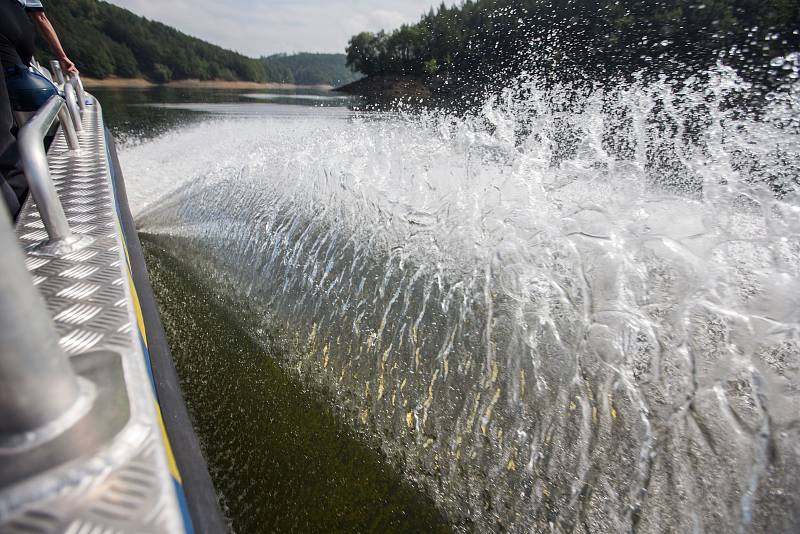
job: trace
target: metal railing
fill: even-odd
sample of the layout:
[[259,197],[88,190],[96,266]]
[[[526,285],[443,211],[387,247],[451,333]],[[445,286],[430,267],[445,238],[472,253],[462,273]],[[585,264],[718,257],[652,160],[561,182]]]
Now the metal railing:
[[81,80],[79,75],[72,75],[71,79],[75,87],[78,99],[78,104],[81,111],[82,112],[86,110],[87,103],[86,102],[86,94]]
[[[23,242],[43,242],[43,231],[28,229],[44,225],[50,239],[44,246],[21,248],[5,206],[0,202],[0,388],[0,532],[64,528],[92,523],[97,529],[168,533],[191,531],[191,522],[183,511],[183,489],[169,475],[169,443],[153,407],[153,390],[133,308],[138,305],[124,281],[132,274],[120,248],[125,236],[106,229],[121,223],[120,214],[107,206],[117,200],[114,187],[122,178],[114,173],[100,105],[91,95],[85,95],[79,77],[62,78],[63,96],[53,96],[34,115],[23,117],[18,138],[33,199],[22,210],[16,232]],[[198,525],[200,531],[219,531],[223,522],[214,513],[195,515],[217,505],[210,481],[191,473],[188,479],[208,486],[188,503],[190,514],[212,523]],[[70,148],[68,153],[60,132],[47,160],[44,138],[51,134],[58,117]],[[126,497],[108,514],[95,512],[107,504],[108,487]],[[144,480],[128,481],[125,476],[129,469],[161,472]],[[191,431],[177,431],[179,448],[196,448]],[[74,128],[83,110],[87,126],[79,138]],[[82,241],[90,246],[76,255],[66,254]],[[72,221],[74,234],[94,236],[76,238],[67,222]],[[169,418],[182,417],[180,410]]]
[[69,113],[73,123],[74,129],[78,132],[82,131],[81,113],[85,108],[85,94],[82,84],[78,75],[69,75],[65,76],[58,61],[53,59],[50,64],[58,82],[59,88],[63,93]]
[[[55,255],[75,250],[87,242],[89,238],[82,238],[74,235],[71,230],[53,181],[51,177],[44,145],[44,140],[57,118],[63,130],[69,150],[76,151],[80,149],[78,132],[82,131],[82,112],[86,107],[86,98],[80,78],[76,75],[65,78],[58,61],[51,62],[52,74],[59,84],[59,89],[64,93],[64,98],[54,95],[20,128],[18,136],[19,149],[26,179],[48,235],[48,241],[37,249],[39,253]],[[50,75],[45,69],[40,69]]]
[[47,102],[19,131],[18,136],[19,149],[24,171],[32,196],[35,201],[49,239],[47,243],[40,248],[42,253],[57,253],[61,250],[73,249],[82,240],[72,233],[50,173],[44,145],[44,139],[58,116],[70,150],[79,150],[78,136],[73,127],[73,121],[61,96],[54,95]]
[[53,81],[59,85],[63,85],[65,82],[65,78],[59,62],[58,60],[51,60],[50,63],[52,74],[54,76]]
[[[59,345],[59,340],[45,303],[34,285],[10,223],[11,218],[5,206],[0,203],[0,273],[0,332],[3,336],[0,351],[0,411],[0,450],[23,448],[62,430],[73,422],[74,418],[86,409],[87,387],[76,375],[67,357]],[[75,85],[81,83],[77,77],[65,81],[60,70],[54,70],[67,99],[54,95],[29,119],[20,127],[17,137],[24,174],[48,235],[48,241],[36,249],[37,254],[58,255],[68,253],[92,242],[91,238],[78,236],[72,232],[50,172],[44,140],[57,118],[61,125],[70,151],[81,149],[75,127],[82,124],[76,92],[83,94],[82,84],[77,92]]]

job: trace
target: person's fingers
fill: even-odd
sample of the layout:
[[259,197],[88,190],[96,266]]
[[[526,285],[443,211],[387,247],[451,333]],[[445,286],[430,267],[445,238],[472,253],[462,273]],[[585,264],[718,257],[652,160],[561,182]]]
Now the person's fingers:
[[61,59],[62,69],[66,72],[70,74],[76,74],[79,72],[75,65],[71,60],[67,59]]

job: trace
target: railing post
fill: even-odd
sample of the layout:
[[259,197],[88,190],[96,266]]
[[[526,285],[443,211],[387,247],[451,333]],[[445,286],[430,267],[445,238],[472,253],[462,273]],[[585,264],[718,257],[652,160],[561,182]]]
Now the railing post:
[[80,144],[79,139],[75,130],[73,121],[66,106],[62,106],[58,113],[58,118],[64,132],[68,146],[71,151],[75,151],[80,149]]
[[57,81],[58,84],[63,85],[65,82],[64,75],[61,69],[60,62],[56,60],[51,60],[50,63],[52,73]]
[[[27,182],[40,214],[49,237],[49,241],[46,247],[58,251],[62,245],[73,246],[80,240],[71,231],[67,219],[51,177],[43,142],[44,136],[54,121],[56,116],[64,107],[64,101],[58,96],[54,95],[48,101],[19,131],[18,136],[19,149]],[[66,129],[70,121],[66,120],[63,125]]]
[[86,107],[86,96],[84,88],[79,74],[72,74],[71,78],[74,84],[77,93],[79,108],[80,106],[81,111],[85,111]]
[[18,435],[32,432],[58,419],[72,408],[81,396],[77,377],[62,349],[42,298],[34,286],[10,223],[11,218],[6,207],[0,203],[0,272],[0,375],[0,442]]
[[74,128],[78,133],[83,130],[80,110],[77,102],[77,98],[75,89],[71,82],[67,81],[64,85],[64,94],[68,110],[71,117]]

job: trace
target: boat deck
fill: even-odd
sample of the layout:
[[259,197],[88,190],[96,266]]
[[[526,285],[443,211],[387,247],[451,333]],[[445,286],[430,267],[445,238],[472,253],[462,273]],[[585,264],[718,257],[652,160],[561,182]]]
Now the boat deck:
[[50,441],[7,445],[0,443],[0,532],[9,533],[67,532],[77,534],[87,532],[184,532],[192,530],[178,473],[163,425],[152,378],[145,331],[127,257],[125,240],[121,228],[102,110],[95,98],[89,98],[81,117],[80,150],[70,152],[63,129],[59,128],[47,155],[51,175],[73,233],[91,243],[64,255],[44,255],[36,249],[49,238],[34,201],[27,201],[16,225],[17,238],[25,250],[26,266],[46,304],[63,348],[85,387],[93,389],[93,398],[80,422]]

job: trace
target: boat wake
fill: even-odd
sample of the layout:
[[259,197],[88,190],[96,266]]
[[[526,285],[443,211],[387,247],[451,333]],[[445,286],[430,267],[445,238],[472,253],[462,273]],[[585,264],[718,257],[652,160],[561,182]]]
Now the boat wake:
[[[643,83],[576,96],[565,87],[546,89],[524,79],[467,118],[442,112],[377,114],[315,109],[302,116],[220,118],[123,150],[122,157],[141,231],[183,246],[186,262],[246,303],[252,323],[279,330],[290,348],[282,363],[308,383],[325,388],[346,418],[377,442],[392,460],[431,494],[457,527],[482,531],[589,532],[662,531],[787,532],[800,525],[800,269],[800,102],[796,88],[767,96],[759,109],[743,110],[735,98],[747,86],[722,67],[702,81]],[[174,185],[167,196],[145,204],[168,180]]]

